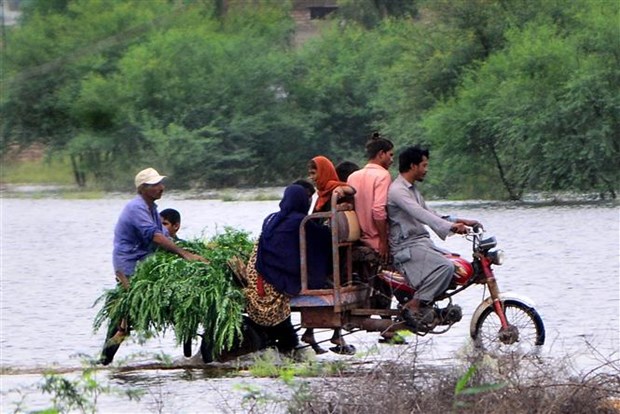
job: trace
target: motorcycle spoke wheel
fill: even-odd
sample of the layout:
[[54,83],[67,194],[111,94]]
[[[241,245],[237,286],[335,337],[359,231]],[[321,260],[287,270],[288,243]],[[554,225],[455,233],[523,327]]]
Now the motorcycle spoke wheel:
[[490,353],[516,353],[525,355],[538,353],[545,340],[545,329],[541,318],[535,309],[517,301],[506,301],[503,306],[509,326],[508,330],[503,330],[499,318],[491,305],[482,314],[477,323],[473,339],[476,347]]

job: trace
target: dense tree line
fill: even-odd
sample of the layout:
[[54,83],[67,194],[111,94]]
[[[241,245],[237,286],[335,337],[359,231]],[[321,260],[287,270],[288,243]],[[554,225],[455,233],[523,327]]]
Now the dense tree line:
[[294,43],[295,25],[286,2],[229,0],[31,0],[25,4],[21,25],[5,32],[2,48],[2,149],[42,142],[51,152],[70,158],[78,184],[93,182],[113,189],[125,186],[134,171],[149,164],[171,176],[174,186],[282,185],[305,174],[306,160],[321,153],[336,162],[346,159],[363,163],[363,144],[374,129],[393,139],[398,149],[417,142],[431,147],[432,168],[427,190],[438,196],[519,199],[529,191],[586,191],[615,197],[620,180],[620,28],[620,3],[614,0],[339,0],[339,10],[321,23],[320,34],[298,47]]

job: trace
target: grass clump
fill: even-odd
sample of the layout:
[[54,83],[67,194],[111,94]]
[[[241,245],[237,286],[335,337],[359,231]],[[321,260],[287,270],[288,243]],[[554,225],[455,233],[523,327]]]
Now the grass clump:
[[242,314],[245,304],[243,292],[234,279],[234,275],[228,265],[228,261],[234,256],[249,257],[253,244],[247,233],[226,227],[224,233],[216,235],[206,243],[197,240],[179,243],[186,249],[207,258],[209,263],[185,260],[174,254],[164,251],[157,251],[137,266],[135,273],[130,280],[130,288],[126,290],[119,286],[104,293],[94,304],[105,303],[94,319],[94,329],[98,330],[107,319],[116,324],[128,316],[132,329],[141,335],[152,336],[173,328],[177,343],[181,344],[194,338],[202,327],[202,333],[212,345],[214,354],[230,349],[234,340],[242,336]]
[[288,411],[294,413],[316,413],[339,412],[367,414],[380,412],[441,414],[450,413],[543,413],[547,414],[584,413],[616,414],[620,412],[620,366],[617,361],[609,361],[586,373],[576,374],[571,372],[569,363],[563,363],[556,360],[546,362],[538,358],[509,355],[494,357],[487,355],[471,355],[460,367],[458,362],[447,367],[423,367],[410,360],[404,361],[400,360],[383,362],[369,370],[361,369],[356,373],[349,373],[346,378],[325,378],[314,383],[303,399],[295,399]]
[[304,354],[293,354],[289,356],[279,353],[273,349],[268,349],[255,357],[253,363],[249,368],[249,372],[255,377],[272,378],[281,378],[285,383],[289,383],[296,377],[316,377],[342,375],[347,368],[346,362],[340,361],[328,361],[320,362]]

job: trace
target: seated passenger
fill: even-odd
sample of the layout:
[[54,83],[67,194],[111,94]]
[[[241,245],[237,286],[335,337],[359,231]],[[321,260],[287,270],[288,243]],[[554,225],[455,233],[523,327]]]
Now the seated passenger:
[[363,169],[353,172],[348,178],[347,183],[356,189],[355,200],[355,209],[361,229],[361,243],[370,248],[379,255],[382,262],[386,264],[389,258],[387,207],[388,190],[392,180],[388,169],[393,161],[393,143],[376,132],[366,144],[366,151],[368,162]]
[[[330,211],[332,193],[337,193],[339,201],[346,201],[346,196],[351,196],[355,194],[355,189],[344,182],[339,180],[336,170],[332,162],[327,158],[323,156],[317,156],[308,161],[308,170],[309,178],[314,182],[317,189],[318,197],[313,212],[321,212]],[[344,354],[351,354],[355,353],[355,349],[352,345],[348,345],[342,337],[340,329],[335,329],[332,337],[330,341],[337,346],[330,348],[333,352]],[[314,332],[312,328],[308,328],[302,336],[302,341],[309,343],[317,354],[327,352],[319,346],[314,337]]]
[[323,212],[328,211],[332,208],[330,204],[333,191],[338,195],[338,199],[342,200],[347,196],[351,196],[355,194],[355,190],[345,182],[339,180],[336,170],[332,162],[327,158],[323,156],[317,156],[308,161],[308,171],[309,177],[315,184],[318,194],[318,198],[315,206],[313,212]]
[[350,161],[343,161],[336,165],[335,167],[337,174],[339,180],[343,182],[347,182],[349,176],[354,172],[359,170],[360,168],[358,165]]
[[[362,280],[372,285],[374,294],[371,298],[371,306],[380,309],[390,309],[392,301],[391,289],[376,276],[382,266],[387,264],[389,259],[387,200],[389,187],[392,180],[389,169],[393,161],[394,146],[391,141],[375,132],[366,144],[367,164],[360,170],[353,172],[348,178],[347,183],[356,189],[355,200],[355,209],[361,231],[361,238],[360,243],[353,251],[354,268]],[[391,339],[395,335],[391,332],[386,332],[382,334],[383,339]]]
[[[294,184],[286,188],[280,204],[280,211],[269,215],[264,221],[261,234],[247,266],[246,271],[248,285],[244,290],[247,299],[246,310],[251,320],[262,327],[274,342],[280,351],[285,352],[293,350],[298,344],[298,339],[290,318],[290,297],[298,294],[301,289],[300,243],[299,236],[300,223],[306,216],[310,206],[310,199],[307,191],[303,186]],[[308,246],[308,262],[313,264],[308,270],[308,283],[310,288],[316,289],[324,287],[325,279],[331,268],[331,236],[329,228],[311,220],[306,226],[306,234]]]

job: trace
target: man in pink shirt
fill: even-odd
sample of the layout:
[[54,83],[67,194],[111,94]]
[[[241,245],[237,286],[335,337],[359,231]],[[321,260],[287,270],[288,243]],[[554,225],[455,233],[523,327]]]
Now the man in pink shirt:
[[[388,238],[389,227],[388,223],[387,206],[388,190],[392,180],[388,169],[393,162],[394,146],[392,142],[376,132],[366,144],[366,152],[368,163],[361,169],[352,173],[347,179],[347,183],[355,189],[355,210],[361,230],[361,241],[362,245],[355,248],[353,254],[354,266],[362,280],[372,285],[375,293],[371,299],[371,307],[379,309],[387,309],[391,307],[392,299],[390,289],[375,276],[378,272],[381,264],[388,264],[390,256]],[[404,339],[391,332],[384,332],[379,342],[406,343]]]
[[361,229],[361,240],[363,244],[369,247],[379,255],[381,262],[387,263],[389,256],[387,212],[386,207],[389,186],[392,180],[388,169],[392,163],[394,154],[392,142],[375,132],[366,145],[366,151],[368,162],[365,167],[352,173],[346,181],[349,185],[356,189],[355,198],[355,209]]

